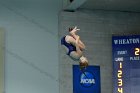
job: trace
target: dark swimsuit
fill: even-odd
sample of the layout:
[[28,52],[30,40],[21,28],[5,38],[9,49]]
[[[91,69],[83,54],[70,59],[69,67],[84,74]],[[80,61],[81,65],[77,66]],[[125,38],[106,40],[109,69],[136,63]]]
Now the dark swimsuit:
[[64,36],[61,40],[61,45],[63,45],[67,47],[69,51],[68,51],[67,55],[71,56],[70,55],[70,54],[72,51],[76,51],[76,47],[75,46],[71,44],[66,42],[65,37],[67,36]]

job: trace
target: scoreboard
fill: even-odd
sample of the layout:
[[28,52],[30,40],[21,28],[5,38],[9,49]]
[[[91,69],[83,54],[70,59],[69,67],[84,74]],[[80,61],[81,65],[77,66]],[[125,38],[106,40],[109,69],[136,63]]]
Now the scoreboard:
[[113,68],[113,93],[140,93],[140,35],[132,35],[128,36],[113,36],[112,39],[112,52]]

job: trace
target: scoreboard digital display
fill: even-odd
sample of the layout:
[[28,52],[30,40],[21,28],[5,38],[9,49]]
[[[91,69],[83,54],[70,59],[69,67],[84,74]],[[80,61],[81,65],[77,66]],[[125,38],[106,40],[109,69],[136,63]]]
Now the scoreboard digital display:
[[113,36],[112,39],[112,49],[113,65],[113,93],[140,93],[140,35],[133,35],[129,36]]

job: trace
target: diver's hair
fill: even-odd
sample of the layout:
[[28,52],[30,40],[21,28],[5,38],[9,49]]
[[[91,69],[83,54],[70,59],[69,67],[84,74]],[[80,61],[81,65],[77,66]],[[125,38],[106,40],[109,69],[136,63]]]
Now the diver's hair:
[[83,63],[81,62],[79,63],[80,67],[80,70],[85,69],[88,65],[88,63],[87,62]]

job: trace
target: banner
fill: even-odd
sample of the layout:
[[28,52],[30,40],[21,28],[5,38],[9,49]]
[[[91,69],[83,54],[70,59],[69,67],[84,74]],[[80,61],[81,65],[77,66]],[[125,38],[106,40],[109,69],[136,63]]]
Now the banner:
[[73,65],[73,93],[101,93],[100,82],[100,67],[98,66],[89,66],[83,71],[82,72],[79,68],[79,65]]

